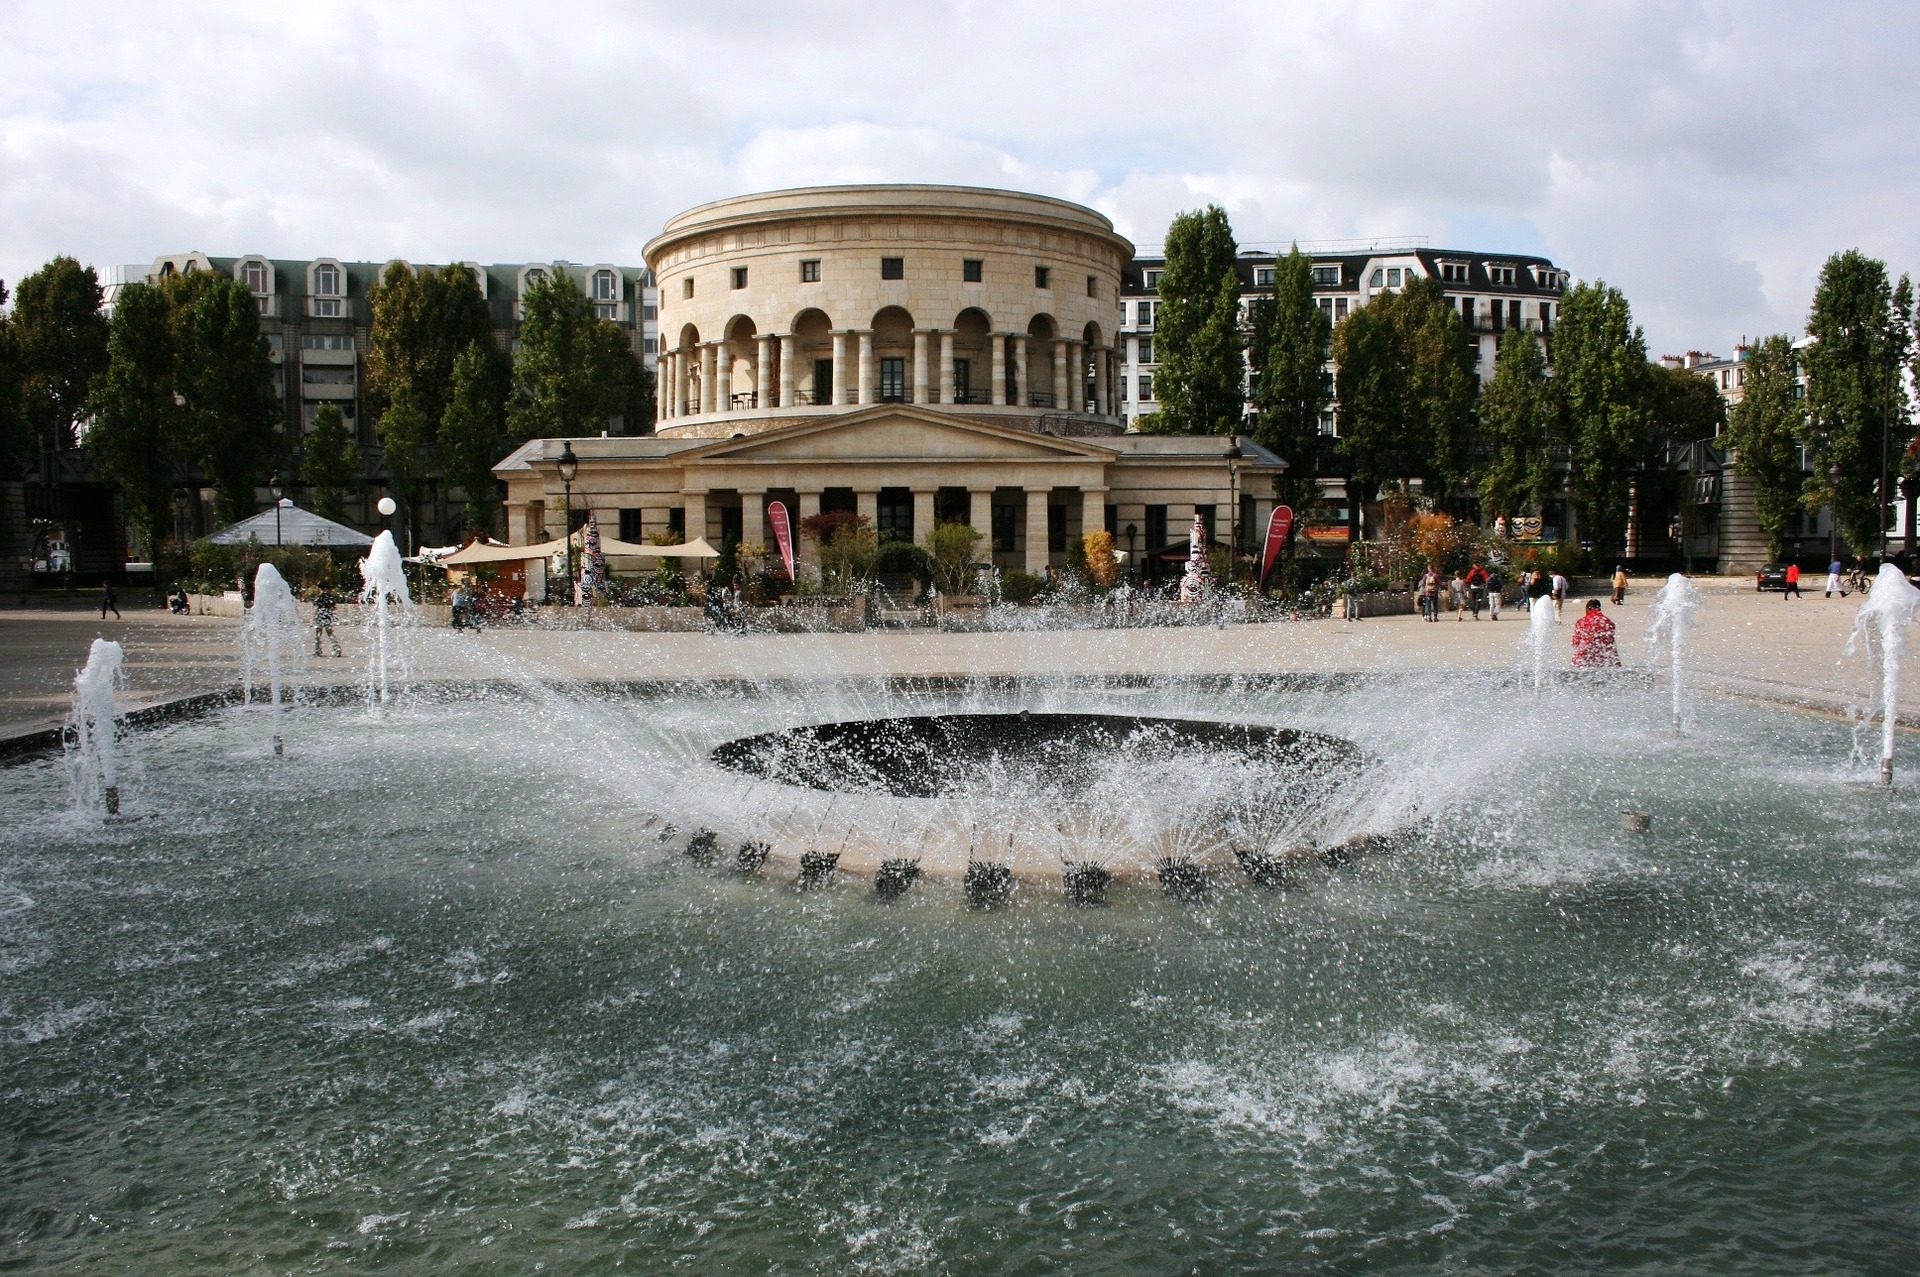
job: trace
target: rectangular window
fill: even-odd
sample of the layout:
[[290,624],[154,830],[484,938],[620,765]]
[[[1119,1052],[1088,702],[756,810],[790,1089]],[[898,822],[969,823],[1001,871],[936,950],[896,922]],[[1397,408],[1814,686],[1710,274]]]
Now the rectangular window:
[[1143,272],[1144,287],[1151,290],[1157,290],[1160,284],[1161,277],[1163,272],[1159,269],[1150,269]]
[[1035,285],[1036,289],[1049,289],[1050,268],[1046,266],[1035,266],[1034,271]]
[[1150,373],[1137,377],[1137,395],[1136,402],[1149,402],[1153,400],[1153,377]]
[[1317,299],[1321,310],[1331,321],[1333,312],[1333,298],[1324,296]]
[[971,283],[983,282],[983,259],[964,259],[963,264],[963,281]]
[[722,546],[729,542],[738,545],[744,538],[744,512],[741,506],[720,507],[720,537]]
[[670,532],[678,534],[684,542],[686,531],[686,512],[684,507],[673,507],[668,510],[668,528]]
[[882,257],[880,267],[880,275],[883,280],[904,280],[904,259],[900,257]]
[[1343,296],[1335,298],[1334,315],[1334,321],[1337,323],[1347,317],[1349,306],[1349,299]]
[[311,314],[315,317],[341,317],[343,313],[342,300],[337,297],[315,297],[310,299]]
[[820,282],[821,276],[821,263],[819,259],[801,260],[800,267],[800,276],[801,282],[806,283]]
[[1256,267],[1254,271],[1254,282],[1256,287],[1273,287],[1275,280],[1275,267]]
[[1137,304],[1137,326],[1150,329],[1154,327],[1157,303],[1149,301],[1142,301]]
[[1504,328],[1504,317],[1505,311],[1500,298],[1490,299],[1489,307],[1492,331],[1496,333],[1502,332]]
[[1461,297],[1460,302],[1460,313],[1463,324],[1470,330],[1474,328],[1476,320],[1476,299],[1472,297]]
[[331,265],[320,265],[313,270],[314,294],[325,296],[339,295],[341,291],[341,275],[339,269]]
[[1400,287],[1401,283],[1402,270],[1398,267],[1386,269],[1386,287]]
[[270,292],[270,271],[264,262],[250,261],[243,266],[244,281],[248,289],[256,295]]
[[1521,311],[1522,305],[1521,300],[1516,299],[1509,301],[1509,325],[1516,330],[1523,327]]
[[880,359],[880,384],[879,395],[882,402],[904,402],[906,397],[905,357],[885,356]]
[[1205,537],[1209,544],[1215,539],[1215,515],[1216,507],[1212,505],[1195,505],[1194,510],[1202,525]]
[[881,542],[900,541],[910,542],[914,539],[913,498],[910,488],[883,488],[877,494],[876,517],[876,531]]
[[1068,508],[1063,504],[1049,504],[1047,510],[1047,536],[1049,553],[1064,553],[1066,549]]
[[349,351],[355,350],[355,340],[353,334],[307,334],[302,337],[301,344],[303,349],[320,350]]
[[748,284],[748,267],[734,267],[732,271],[732,286],[734,290],[745,289]]
[[1087,296],[1091,298],[1099,297],[1097,277],[1091,275],[1086,277],[1087,287]]
[[1340,267],[1336,265],[1314,265],[1312,269],[1312,283],[1316,286],[1337,286],[1340,282]]
[[327,386],[352,386],[355,382],[355,368],[351,366],[303,365],[301,380],[304,385]]
[[1104,508],[1104,527],[1110,537],[1117,538],[1119,533],[1118,518],[1118,506],[1114,504],[1106,504]]
[[954,394],[954,402],[958,404],[967,404],[972,402],[971,375],[971,358],[956,357],[953,362]]
[[689,277],[683,280],[683,298],[690,299],[694,297],[695,293],[695,286],[693,278]]
[[814,380],[812,401],[816,406],[831,404],[833,396],[833,362],[831,358],[823,358],[814,360]]
[[653,322],[657,321],[657,306],[650,304],[645,304],[642,308],[642,318],[644,322]]
[[1019,507],[1008,504],[993,504],[991,508],[992,548],[995,553],[1012,553],[1016,547],[1016,532]]
[[1146,549],[1151,552],[1165,549],[1167,544],[1167,507],[1163,505],[1146,505],[1145,510],[1145,527]]
[[657,354],[657,338],[650,336],[643,339],[643,354]]
[[1155,363],[1154,344],[1153,336],[1148,335],[1138,338],[1138,364],[1149,365]]
[[1552,302],[1540,302],[1540,325],[1542,333],[1550,333],[1552,320]]
[[1319,433],[1325,437],[1335,437],[1337,433],[1337,426],[1335,416],[1331,408],[1322,411]]
[[642,511],[638,508],[620,508],[619,513],[619,524],[618,539],[632,543],[642,542]]

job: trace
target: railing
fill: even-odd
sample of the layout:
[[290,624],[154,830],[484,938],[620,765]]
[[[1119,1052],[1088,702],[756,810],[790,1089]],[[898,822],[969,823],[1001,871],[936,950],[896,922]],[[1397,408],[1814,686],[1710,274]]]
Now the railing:
[[957,389],[954,394],[953,402],[957,405],[989,405],[993,402],[991,392],[986,390],[974,389]]
[[736,411],[756,409],[758,397],[757,392],[740,392],[732,394],[730,400],[731,408]]
[[823,394],[810,390],[795,390],[792,401],[793,406],[829,406],[831,402],[831,391]]
[[876,398],[879,403],[903,403],[908,402],[908,394],[903,390],[881,390]]
[[1055,395],[1051,393],[1035,392],[1028,392],[1028,406],[1034,408],[1052,409],[1056,407],[1057,401]]

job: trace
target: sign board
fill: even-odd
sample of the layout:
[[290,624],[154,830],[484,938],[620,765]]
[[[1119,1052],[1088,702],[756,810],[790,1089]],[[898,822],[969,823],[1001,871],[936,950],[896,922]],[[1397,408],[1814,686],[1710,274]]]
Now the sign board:
[[1290,507],[1282,505],[1275,508],[1270,518],[1266,537],[1259,583],[1264,588],[1276,560],[1284,547],[1293,522],[1293,513]]
[[776,501],[768,505],[767,512],[782,559],[790,581],[796,581],[794,552],[789,515],[784,503]]

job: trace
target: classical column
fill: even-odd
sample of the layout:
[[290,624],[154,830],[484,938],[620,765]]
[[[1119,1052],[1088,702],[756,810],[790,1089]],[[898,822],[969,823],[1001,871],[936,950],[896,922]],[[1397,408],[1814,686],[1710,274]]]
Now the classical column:
[[984,537],[985,557],[989,562],[992,558],[992,534],[991,503],[993,494],[991,489],[982,490],[975,489],[969,491],[969,526]]
[[763,410],[772,407],[772,382],[773,336],[763,333],[757,337],[757,351],[756,374],[754,386],[755,408]]
[[715,362],[714,392],[711,405],[706,405],[710,411],[731,412],[731,402],[733,374],[731,349],[727,342],[717,343]]
[[1095,376],[1095,395],[1096,411],[1102,415],[1111,415],[1108,399],[1108,390],[1110,382],[1109,369],[1109,350],[1105,347],[1100,347],[1095,350],[1094,366]]
[[1082,413],[1086,411],[1086,390],[1087,346],[1083,342],[1069,340],[1068,345],[1068,402],[1066,406],[1073,412]]
[[769,550],[773,550],[773,541],[766,527],[766,489],[743,487],[736,489],[740,499],[742,517],[741,538],[743,542],[758,544]]
[[856,513],[867,520],[869,525],[877,529],[877,489],[856,489]]
[[686,348],[680,348],[673,351],[675,417],[688,415],[690,398],[691,364]]
[[911,401],[916,404],[925,404],[929,402],[928,332],[922,330],[916,330],[913,335],[913,381]]
[[683,492],[684,520],[684,537],[687,542],[691,542],[706,535],[707,525],[706,490]]
[[877,401],[873,379],[875,365],[873,353],[873,334],[871,330],[859,330],[858,335],[858,404],[867,405]]
[[1090,488],[1082,487],[1082,498],[1081,534],[1105,530],[1105,509],[1109,490],[1102,488]]
[[914,540],[924,546],[935,524],[935,490],[915,488],[912,493],[913,499]]
[[1068,402],[1068,343],[1063,339],[1055,338],[1052,343],[1055,407],[1066,411]]
[[657,428],[665,419],[668,396],[661,391],[666,379],[667,362],[663,359],[656,362],[655,411],[654,423]]
[[704,414],[723,410],[718,406],[723,397],[719,391],[717,370],[718,354],[722,343],[708,343],[702,348],[701,409]]
[[831,401],[833,405],[844,405],[849,402],[846,376],[847,354],[847,331],[837,331],[832,334],[832,372]]
[[991,375],[992,379],[991,402],[997,406],[1003,406],[1006,402],[1005,371],[1005,335],[996,333],[991,335]]
[[812,562],[816,559],[814,543],[800,535],[800,522],[821,513],[822,492],[801,490],[797,494],[797,506],[792,529],[796,558]]
[[1025,563],[1027,572],[1043,574],[1049,563],[1048,534],[1048,510],[1050,489],[1026,489],[1026,526]]
[[956,387],[954,359],[954,331],[943,329],[940,333],[939,391],[939,404],[951,404],[955,402]]
[[1028,405],[1031,392],[1029,370],[1028,337],[1024,334],[1016,334],[1014,341],[1015,349],[1015,405],[1024,407]]
[[790,333],[780,337],[779,399],[775,406],[786,408],[794,406],[796,393],[796,337]]

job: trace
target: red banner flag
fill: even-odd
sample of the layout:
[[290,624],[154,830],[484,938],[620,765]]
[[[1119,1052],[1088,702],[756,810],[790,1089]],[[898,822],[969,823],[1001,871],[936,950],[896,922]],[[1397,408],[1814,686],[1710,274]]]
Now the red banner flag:
[[788,512],[784,504],[776,501],[769,504],[766,510],[790,581],[796,581],[794,551]]
[[1293,513],[1290,507],[1283,505],[1275,508],[1271,515],[1266,537],[1260,580],[1260,586],[1264,589],[1273,566],[1285,544],[1293,522]]

